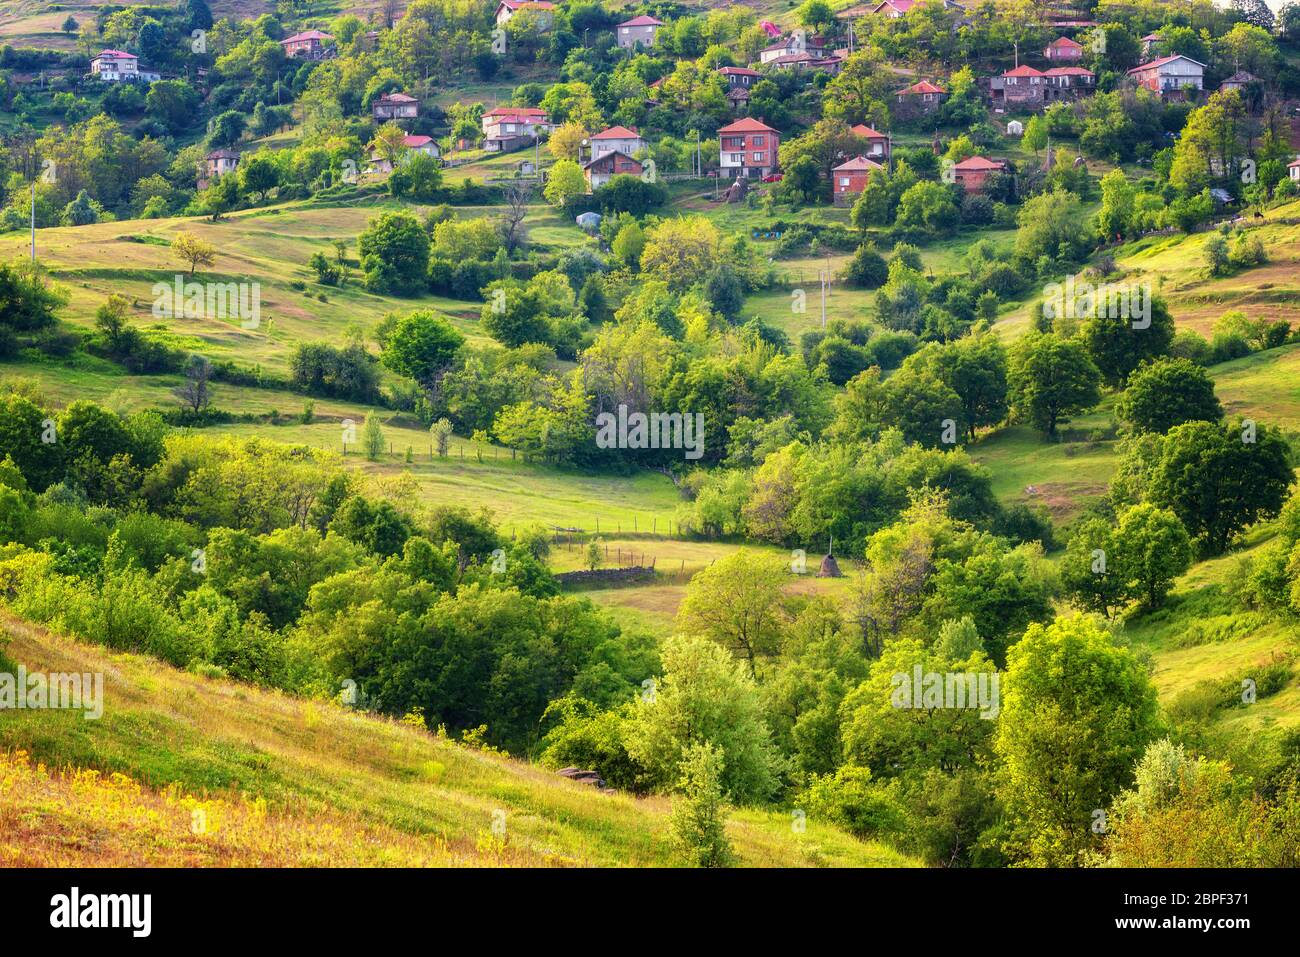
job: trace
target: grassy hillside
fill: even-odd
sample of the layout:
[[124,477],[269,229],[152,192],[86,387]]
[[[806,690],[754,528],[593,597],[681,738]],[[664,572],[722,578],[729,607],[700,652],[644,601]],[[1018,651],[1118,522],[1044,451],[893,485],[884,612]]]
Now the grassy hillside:
[[[332,704],[299,700],[169,669],[154,660],[87,647],[6,616],[0,622],[7,658],[31,671],[101,672],[105,675],[104,716],[89,722],[78,712],[8,711],[0,727],[0,866],[397,865],[660,866],[674,863],[666,829],[667,799],[602,794],[535,766],[450,743],[414,726],[359,715]],[[796,834],[786,813],[740,811],[729,821],[729,834],[744,863],[756,866],[904,866],[914,862],[881,846],[860,842],[812,819]]]

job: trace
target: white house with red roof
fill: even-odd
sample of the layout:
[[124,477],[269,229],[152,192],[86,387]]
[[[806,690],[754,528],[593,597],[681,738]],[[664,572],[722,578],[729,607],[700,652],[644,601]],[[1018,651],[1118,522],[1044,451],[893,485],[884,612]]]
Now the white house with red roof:
[[1288,165],[1288,174],[1291,180],[1300,183],[1300,157],[1298,157]]
[[615,29],[618,46],[625,49],[634,47],[638,44],[644,47],[654,46],[657,31],[664,26],[663,22],[651,16],[641,15],[618,24]]
[[556,5],[548,0],[500,0],[495,13],[495,22],[498,27],[504,27],[518,12],[526,10],[535,15],[540,26],[544,29],[549,29],[553,24]]
[[595,159],[610,152],[620,152],[629,157],[633,157],[636,153],[647,148],[647,143],[635,130],[622,126],[614,126],[593,135],[590,140],[591,149],[590,158]]
[[106,49],[91,59],[90,63],[91,75],[105,82],[115,83],[122,82],[152,82],[160,79],[160,74],[140,66],[137,57],[125,51]]
[[[402,141],[407,151],[402,162],[409,161],[417,152],[431,157],[436,158],[441,156],[440,149],[432,137],[425,135],[406,135]],[[392,171],[393,167],[392,163],[381,155],[378,150],[372,150],[370,154],[370,167],[373,172],[388,173]]]
[[802,33],[794,33],[787,37],[782,38],[760,51],[760,64],[766,64],[802,53],[812,54],[815,59],[829,56],[826,38],[817,35],[809,36]]
[[764,178],[775,172],[778,165],[779,132],[755,118],[743,118],[723,127],[718,131],[720,144],[720,164],[724,174],[748,178]]
[[867,143],[866,156],[878,162],[888,162],[892,151],[892,142],[890,134],[878,132],[865,124],[856,124],[850,128],[850,132]]
[[547,114],[543,109],[506,106],[501,106],[484,113],[482,119],[482,126],[485,139],[483,148],[488,151],[508,151],[530,145],[534,139],[548,134],[553,130]]
[[1051,63],[1077,63],[1082,60],[1084,52],[1083,46],[1069,37],[1060,37],[1051,42],[1044,50],[1044,57]]
[[1205,64],[1182,55],[1172,54],[1140,65],[1129,70],[1128,75],[1137,84],[1158,93],[1164,98],[1183,98],[1188,87],[1198,92],[1203,90]]
[[119,82],[125,80],[132,80],[138,72],[138,57],[125,51],[106,49],[91,59],[90,63],[91,73],[108,82]]
[[314,29],[298,33],[279,41],[287,58],[299,58],[318,59],[328,55],[326,44],[336,39],[331,35],[318,30]]

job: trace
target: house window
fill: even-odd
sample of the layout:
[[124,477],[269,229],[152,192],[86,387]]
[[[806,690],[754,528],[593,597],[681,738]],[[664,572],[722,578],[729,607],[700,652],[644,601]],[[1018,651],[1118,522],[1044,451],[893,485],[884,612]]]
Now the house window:
[[730,153],[730,162],[737,165],[741,164],[743,161],[743,153]]
[[765,153],[757,151],[753,153],[753,162],[758,163],[763,162]]
[[629,32],[629,28],[622,28],[622,34],[627,35]]
[[753,147],[760,147],[764,146],[764,136],[755,136],[753,139]]
[[850,185],[850,177],[841,177],[840,183],[841,187],[846,188]]

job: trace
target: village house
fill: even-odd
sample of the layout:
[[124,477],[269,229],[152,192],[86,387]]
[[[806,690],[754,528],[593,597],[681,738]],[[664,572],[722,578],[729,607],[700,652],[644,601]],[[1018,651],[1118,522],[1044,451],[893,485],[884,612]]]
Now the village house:
[[620,150],[614,150],[594,157],[582,166],[590,192],[609,182],[614,175],[631,175],[640,176],[644,168],[641,162]]
[[218,149],[210,152],[205,156],[200,166],[197,184],[199,189],[205,189],[214,180],[236,170],[238,165],[239,153],[226,149]]
[[287,58],[321,59],[331,54],[325,46],[326,43],[334,40],[333,36],[314,29],[295,34],[279,42]]
[[[419,153],[435,158],[441,157],[441,153],[437,143],[428,135],[406,135],[403,140],[403,145],[408,149],[404,159],[408,161]],[[383,173],[390,173],[393,168],[392,163],[381,155],[377,149],[370,152],[371,169],[376,172]]]
[[903,17],[915,4],[917,0],[883,0],[871,9],[872,15],[882,15],[890,19],[897,19]]
[[881,133],[864,124],[856,124],[849,129],[851,133],[866,141],[867,145],[866,156],[878,162],[888,163],[892,150],[892,143],[891,136],[886,133]]
[[1188,87],[1198,92],[1203,89],[1204,64],[1182,55],[1172,54],[1140,65],[1129,70],[1127,75],[1138,84],[1160,94],[1163,99],[1184,99]]
[[727,66],[717,70],[718,74],[722,76],[728,87],[729,92],[738,88],[747,90],[760,80],[762,75],[758,72],[749,68]]
[[994,101],[1000,101],[1008,105],[1034,105],[1041,104],[1045,97],[1046,81],[1042,72],[1027,65],[1021,65],[990,80],[990,92]]
[[720,140],[720,163],[723,173],[745,178],[763,178],[773,174],[776,170],[778,161],[779,132],[754,118],[745,118],[722,127],[718,132]]
[[372,111],[373,119],[378,123],[392,120],[417,118],[419,114],[419,104],[417,99],[404,93],[384,93],[372,103]]
[[504,27],[513,17],[518,12],[526,10],[534,14],[541,29],[548,30],[553,24],[556,5],[548,0],[500,0],[495,13],[495,22],[498,27]]
[[863,156],[856,156],[832,169],[832,194],[834,204],[838,206],[851,205],[861,193],[865,190],[872,172],[883,168],[880,163]]
[[103,81],[112,83],[123,82],[153,82],[160,78],[158,73],[140,69],[137,56],[123,51],[106,49],[90,60],[91,74]]
[[654,45],[657,32],[664,24],[656,18],[646,15],[642,15],[616,25],[616,34],[618,46],[625,49],[635,47],[638,43],[643,47],[650,47]]
[[505,152],[531,145],[535,139],[552,131],[546,112],[538,108],[508,107],[498,107],[485,113],[481,119],[484,136],[484,149],[491,152]]
[[1288,165],[1288,174],[1291,180],[1300,183],[1300,157],[1294,160]]
[[1046,101],[1074,98],[1081,95],[1089,94],[1095,91],[1096,77],[1092,71],[1076,66],[1070,67],[1055,67],[1045,71],[1043,75],[1046,81]]
[[620,152],[629,157],[647,148],[647,143],[635,130],[620,126],[614,126],[592,136],[590,142],[592,160],[613,152]]
[[815,60],[829,55],[826,46],[827,42],[825,38],[820,36],[807,36],[799,32],[779,40],[760,51],[760,64],[767,64],[802,53],[811,54]]
[[895,92],[898,112],[910,115],[927,114],[938,109],[947,97],[947,91],[933,83],[923,80]]
[[1158,55],[1161,38],[1155,33],[1151,33],[1141,38],[1142,48],[1142,55],[1145,57],[1150,57]]
[[803,71],[814,70],[826,72],[833,76],[839,73],[843,66],[845,60],[835,54],[825,55],[805,51],[775,57],[768,62],[772,67],[780,69],[791,69]]
[[1050,62],[1055,63],[1076,64],[1082,60],[1084,51],[1083,46],[1075,41],[1067,37],[1060,37],[1049,44],[1044,51],[1044,57]]
[[988,178],[995,173],[1005,172],[1007,168],[1005,161],[993,160],[980,156],[974,156],[953,164],[951,170],[953,181],[961,185],[967,193],[982,192],[986,187]]
[[1220,86],[1220,90],[1236,90],[1240,91],[1252,84],[1259,83],[1259,78],[1246,71],[1240,70],[1223,80]]

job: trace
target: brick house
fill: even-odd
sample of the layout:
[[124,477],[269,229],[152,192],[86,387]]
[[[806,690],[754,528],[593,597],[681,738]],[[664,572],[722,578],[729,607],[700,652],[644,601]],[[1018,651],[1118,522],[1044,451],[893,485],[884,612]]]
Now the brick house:
[[546,112],[538,108],[498,107],[483,114],[482,125],[484,136],[484,149],[491,152],[506,152],[532,144],[535,138],[551,133],[551,126]]
[[743,118],[719,129],[720,149],[720,165],[725,174],[746,178],[764,178],[776,171],[778,164],[779,132],[754,118]]
[[838,206],[851,205],[865,189],[872,171],[883,169],[881,164],[863,156],[857,156],[833,168],[831,173],[833,202]]
[[985,188],[988,178],[995,173],[1004,172],[1008,169],[1005,161],[993,160],[980,156],[974,156],[951,165],[953,181],[961,185],[967,193],[981,192]]
[[[1041,71],[1027,65],[1021,65],[1012,70],[1006,71],[991,84],[990,88],[995,100],[999,99],[1007,104],[1041,104],[1045,97],[1044,91],[1046,86],[1044,75]],[[997,96],[1000,89],[1001,97]]]
[[616,30],[617,43],[620,48],[632,48],[638,43],[644,47],[650,47],[654,45],[657,32],[664,24],[656,18],[645,15],[641,15],[617,25]]
[[1202,90],[1205,65],[1186,56],[1174,54],[1142,64],[1129,70],[1127,75],[1137,84],[1160,94],[1163,99],[1181,99],[1185,97],[1185,90],[1188,86],[1198,92]]
[[858,124],[850,128],[850,132],[867,142],[866,156],[879,163],[888,163],[892,152],[892,143],[890,135],[886,133],[881,133],[863,124]]
[[417,99],[404,93],[384,93],[372,103],[372,117],[377,122],[383,122],[391,120],[417,118],[419,114],[419,104]]
[[1075,64],[1082,60],[1084,52],[1083,46],[1075,41],[1067,37],[1060,37],[1050,43],[1044,50],[1044,57],[1051,63]]
[[589,191],[593,191],[608,182],[614,175],[631,175],[640,176],[644,168],[641,162],[619,150],[615,150],[597,156],[582,165]]
[[812,54],[815,59],[827,57],[831,55],[825,38],[820,36],[809,36],[802,34],[793,34],[780,39],[761,50],[759,55],[760,63],[765,64],[800,53]]
[[328,56],[325,43],[335,40],[333,36],[314,29],[296,34],[279,42],[287,58],[296,58],[319,59]]

